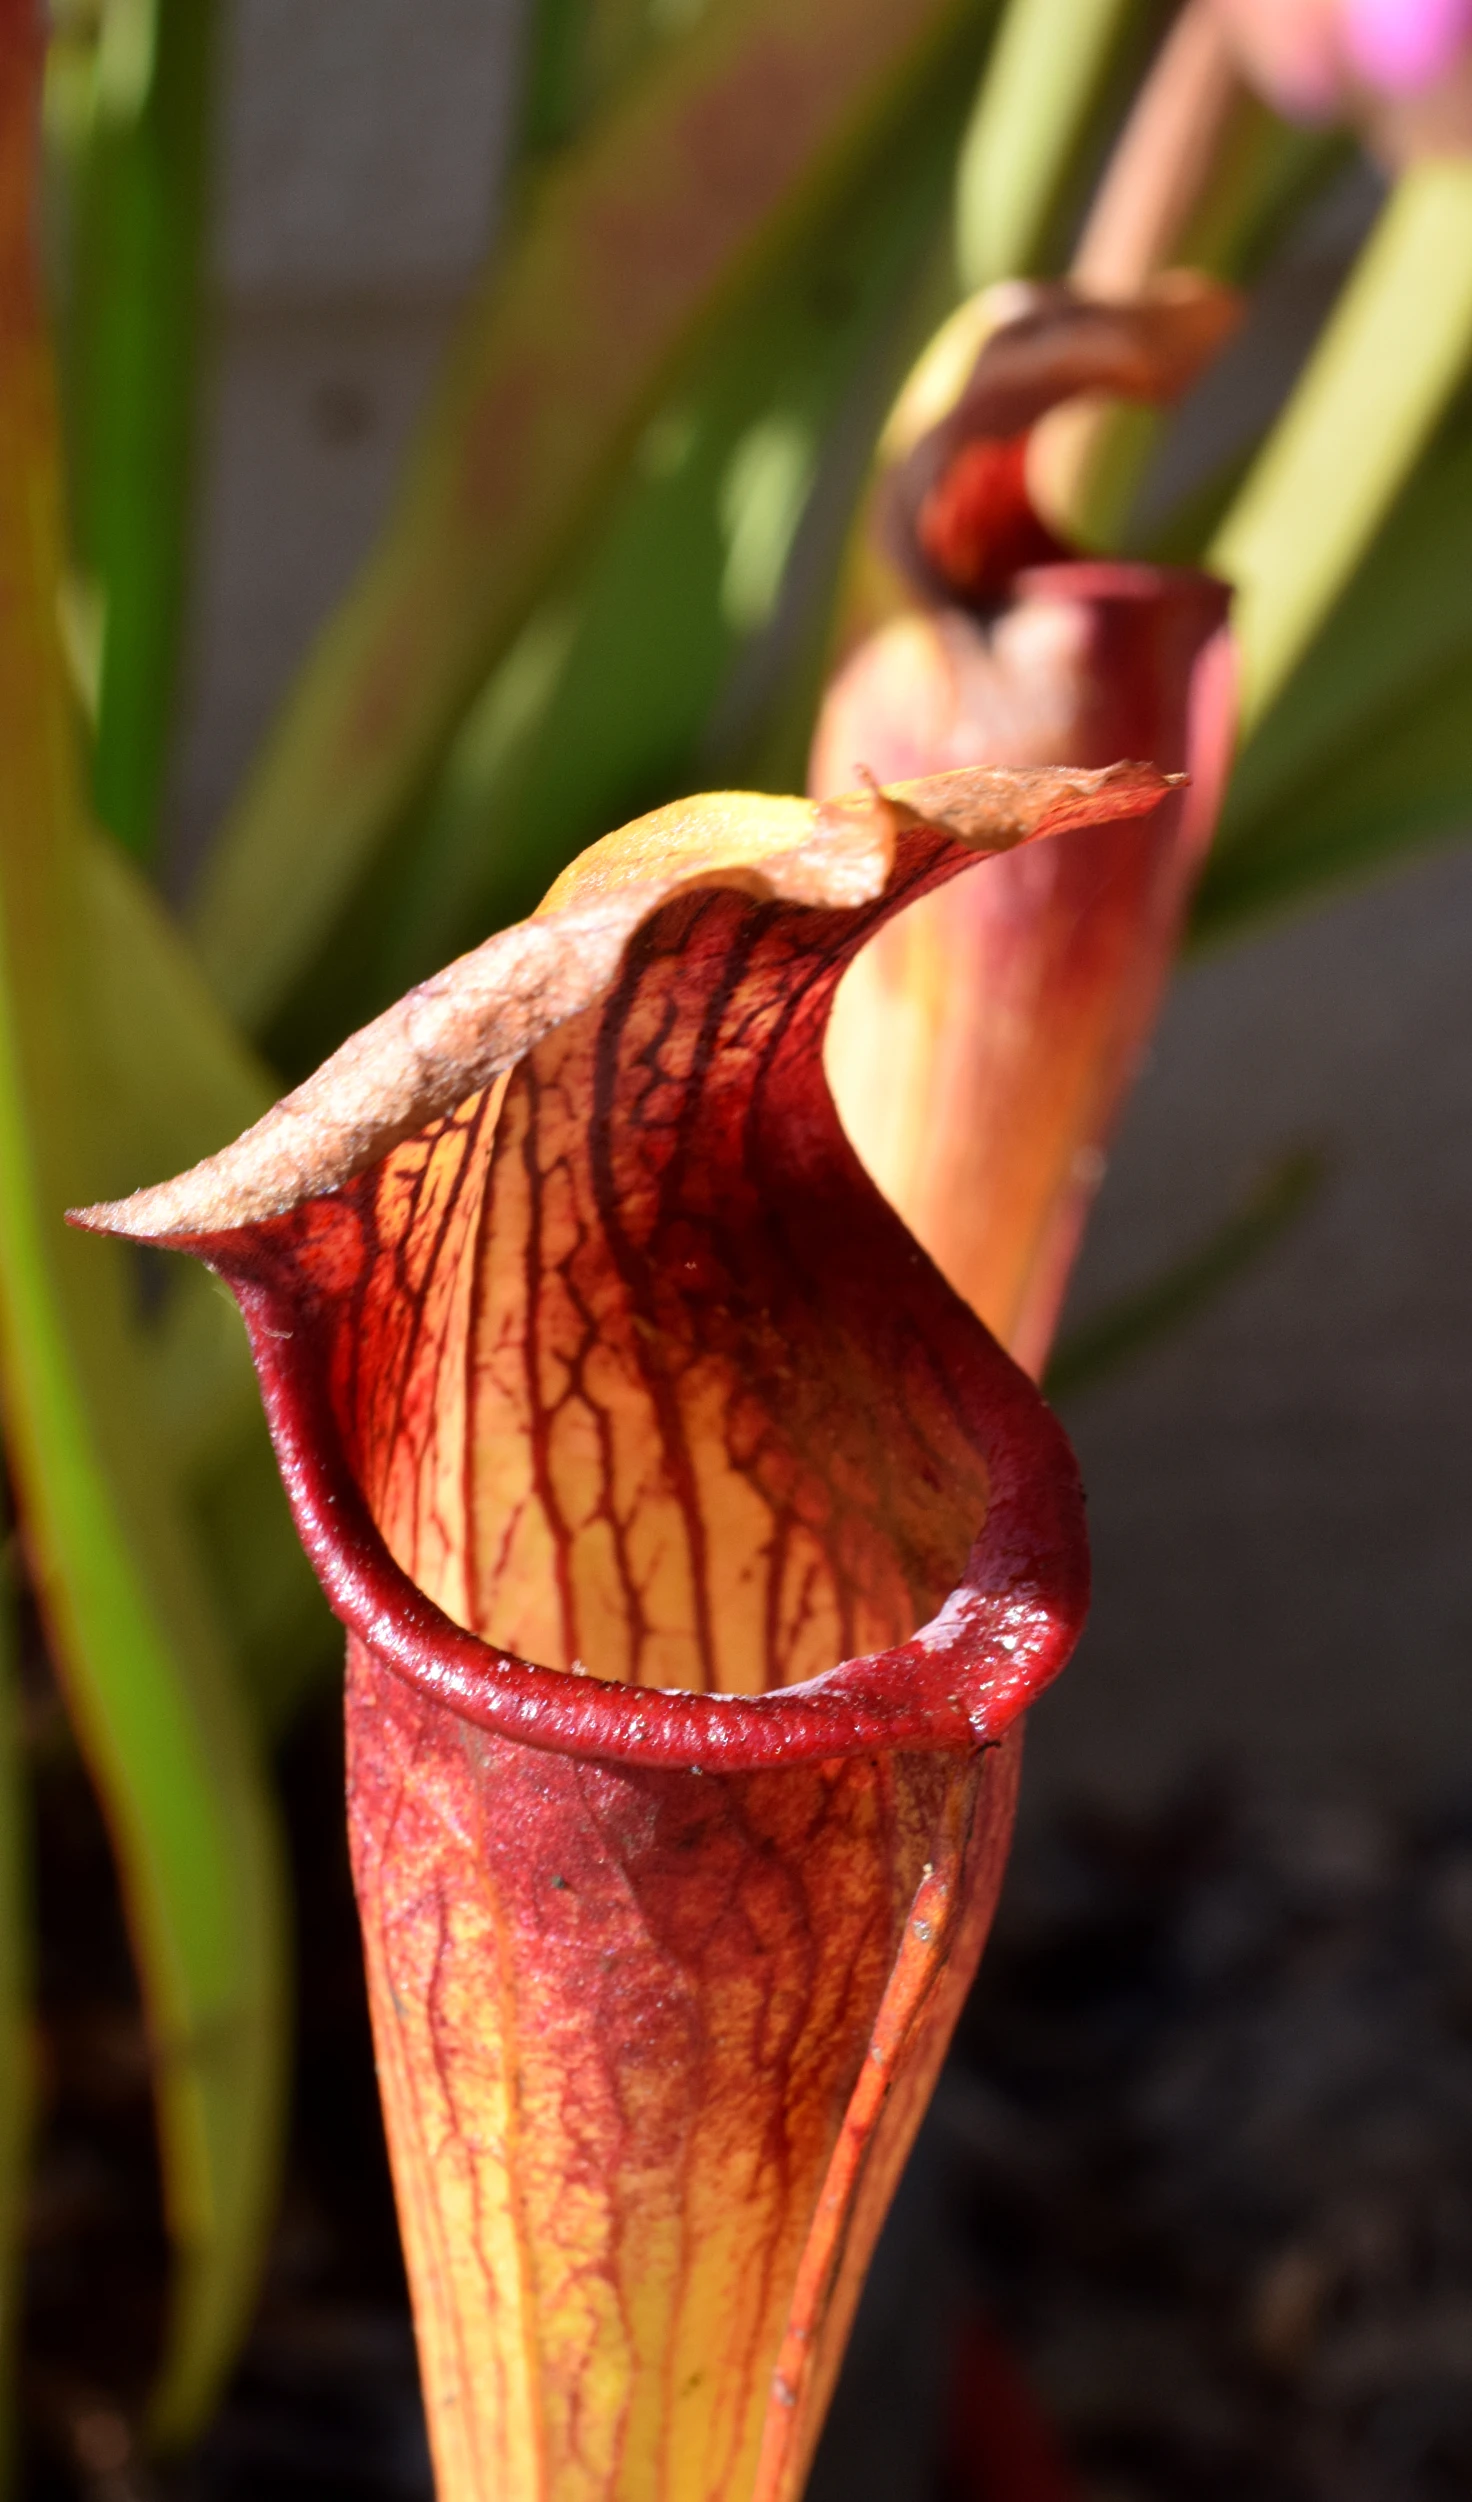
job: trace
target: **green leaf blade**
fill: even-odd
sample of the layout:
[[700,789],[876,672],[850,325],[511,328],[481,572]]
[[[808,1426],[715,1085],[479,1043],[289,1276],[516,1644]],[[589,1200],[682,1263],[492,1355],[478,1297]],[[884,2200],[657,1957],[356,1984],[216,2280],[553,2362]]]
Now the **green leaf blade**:
[[8,0],[0,11],[0,163],[11,169],[0,197],[0,1374],[10,1454],[54,1655],[117,1853],[157,2062],[157,2098],[169,2225],[176,2253],[171,2322],[153,2421],[159,2439],[180,2442],[198,2429],[232,2357],[252,2297],[275,2184],[283,2071],[285,1952],[280,1844],[260,1766],[168,1474],[151,1442],[148,1385],[137,1360],[128,1265],[64,1229],[62,1207],[88,1190],[94,1161],[89,1126],[98,1100],[88,1048],[80,875],[84,838],[73,735],[55,620],[62,551],[54,389],[37,313],[28,237],[36,56],[28,6]]
[[995,40],[962,151],[956,202],[956,254],[963,285],[969,290],[1037,270],[1078,149],[1119,52],[1142,15],[1140,0],[1011,0]]
[[150,39],[122,62],[105,22],[93,71],[94,104],[74,172],[73,267],[65,335],[75,553],[102,633],[92,792],[101,821],[139,858],[157,847],[185,601],[198,377],[200,307],[218,27],[216,0],[156,0],[140,15]]
[[1236,585],[1235,623],[1242,660],[1242,718],[1247,731],[1264,719],[1352,576],[1437,427],[1472,357],[1472,162],[1447,158],[1420,162],[1401,177],[1278,424],[1213,542],[1206,561]]

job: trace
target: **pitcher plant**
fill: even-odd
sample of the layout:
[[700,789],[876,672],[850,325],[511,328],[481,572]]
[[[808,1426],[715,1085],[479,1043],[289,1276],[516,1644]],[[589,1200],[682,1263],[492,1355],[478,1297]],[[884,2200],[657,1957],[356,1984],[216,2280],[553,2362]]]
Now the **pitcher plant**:
[[984,1941],[1011,1826],[1020,1715],[1075,1643],[1088,1584],[1080,1490],[1066,1442],[1042,1401],[885,1205],[843,1135],[822,1072],[823,1029],[841,970],[889,915],[993,854],[1128,839],[1167,793],[1150,766],[961,773],[821,804],[727,794],[659,811],[584,853],[539,911],[403,999],[227,1151],[82,1223],[204,1257],[240,1300],[297,1525],[348,1636],[349,1815],[377,2049],[441,2502],[774,2501],[799,2492],[872,2244]]

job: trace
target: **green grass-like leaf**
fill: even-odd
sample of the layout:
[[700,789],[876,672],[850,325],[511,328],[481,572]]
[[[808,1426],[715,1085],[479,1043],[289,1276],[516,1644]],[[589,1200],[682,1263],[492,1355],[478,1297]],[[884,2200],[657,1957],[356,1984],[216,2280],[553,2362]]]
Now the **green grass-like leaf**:
[[59,1674],[116,1849],[152,2035],[168,2219],[177,2257],[168,2344],[153,2410],[158,2438],[178,2442],[197,2430],[216,2393],[250,2304],[275,2184],[284,2024],[282,1875],[277,1834],[252,1735],[180,1506],[156,1443],[133,1323],[137,1271],[110,1247],[65,1232],[61,1209],[94,1187],[97,1096],[82,896],[85,841],[76,756],[56,623],[62,540],[54,388],[40,331],[28,248],[36,49],[26,0],[5,0],[0,13],[0,672],[0,1389],[27,1542]]
[[1304,899],[1321,885],[1373,870],[1406,848],[1464,830],[1472,821],[1472,411],[1459,406],[1403,492],[1321,632],[1239,761],[1194,911],[1193,936],[1208,941],[1246,928],[1257,915]]
[[1254,824],[1337,761],[1347,736],[1353,738],[1373,719],[1392,716],[1472,642],[1472,413],[1464,410],[1430,453],[1396,503],[1376,540],[1284,694],[1284,698],[1265,719],[1239,760],[1221,838],[1223,848],[1247,836]]
[[200,289],[205,242],[218,16],[215,0],[149,0],[149,5],[105,11],[91,60],[72,62],[70,266],[64,332],[70,505],[79,596],[98,636],[93,794],[100,820],[136,855],[148,858],[157,844],[186,588],[197,388]]
[[962,148],[956,195],[956,259],[963,285],[970,290],[1009,277],[1033,274],[1042,265],[1064,195],[1079,181],[1081,149],[1122,52],[1152,15],[1141,0],[1010,0],[997,34]]
[[1250,730],[1265,718],[1357,569],[1451,403],[1472,358],[1472,162],[1433,158],[1402,175],[1278,423],[1212,543],[1207,561],[1237,586],[1234,620],[1242,656],[1243,725]]

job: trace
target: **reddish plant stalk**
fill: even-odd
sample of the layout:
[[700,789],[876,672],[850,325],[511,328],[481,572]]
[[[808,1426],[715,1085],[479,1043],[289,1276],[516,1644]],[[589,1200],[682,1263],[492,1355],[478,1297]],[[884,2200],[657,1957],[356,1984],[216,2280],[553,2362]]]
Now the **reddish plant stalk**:
[[851,654],[831,685],[815,738],[809,782],[817,796],[849,784],[861,767],[881,782],[971,765],[1097,764],[1121,754],[1145,757],[1190,783],[1106,847],[1074,835],[1017,854],[892,920],[844,980],[827,1045],[829,1073],[845,1126],[869,1170],[947,1277],[1030,1372],[1041,1372],[1111,1129],[1155,1016],[1230,767],[1235,707],[1225,585],[1204,574],[1114,560],[1036,559],[1041,524],[1027,490],[1030,427],[1070,395],[1108,387],[1140,398],[1179,389],[1227,332],[1232,304],[1204,282],[1168,280],[1133,304],[1093,302],[1068,289],[999,289],[969,314],[982,343],[950,406],[911,436],[901,411],[890,465],[877,491],[871,534],[888,556],[887,618]]

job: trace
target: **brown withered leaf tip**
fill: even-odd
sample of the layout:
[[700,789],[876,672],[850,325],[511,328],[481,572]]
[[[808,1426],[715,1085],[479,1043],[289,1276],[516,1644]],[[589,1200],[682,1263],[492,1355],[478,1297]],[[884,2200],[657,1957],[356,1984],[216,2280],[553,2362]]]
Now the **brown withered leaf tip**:
[[1136,816],[1184,779],[1128,760],[1102,769],[967,769],[821,803],[763,801],[763,836],[754,841],[747,795],[719,794],[664,809],[582,854],[533,916],[495,935],[414,989],[353,1037],[239,1139],[178,1178],[69,1214],[79,1227],[149,1240],[186,1239],[248,1226],[349,1182],[407,1138],[523,1059],[539,1040],[608,992],[636,928],[676,895],[703,887],[730,887],[791,904],[851,910],[883,894],[901,828],[930,823],[980,851],[1006,851],[1036,835],[1110,815]]

